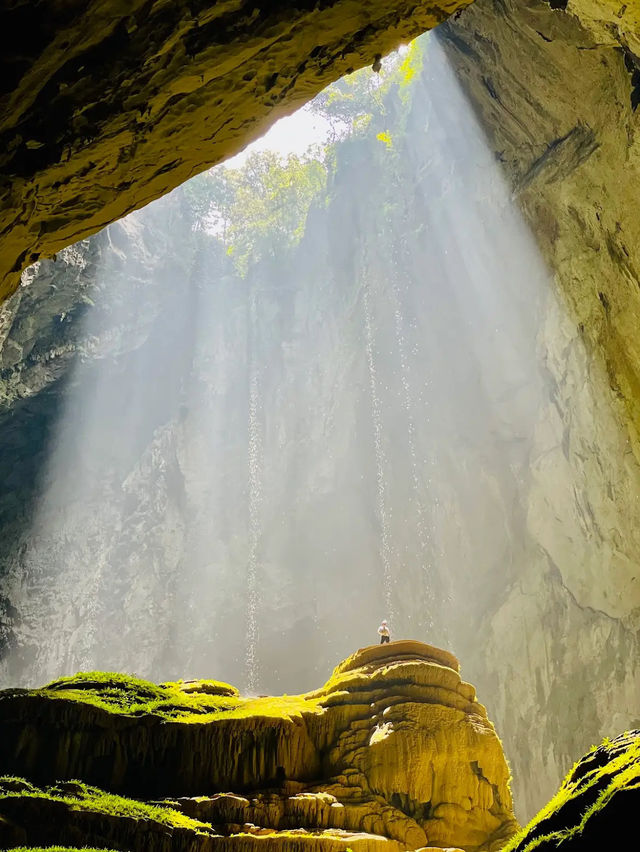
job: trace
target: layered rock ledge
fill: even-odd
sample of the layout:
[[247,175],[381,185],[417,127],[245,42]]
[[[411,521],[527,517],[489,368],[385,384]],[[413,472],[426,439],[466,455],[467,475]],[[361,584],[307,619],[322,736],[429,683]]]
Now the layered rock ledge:
[[458,661],[447,652],[417,642],[403,641],[362,649],[335,669],[325,687],[302,696],[242,698],[233,687],[209,681],[156,685],[124,676],[95,673],[62,679],[40,690],[0,692],[0,773],[0,844],[4,848],[26,844],[101,845],[111,849],[190,850],[228,849],[274,852],[285,844],[289,850],[389,852],[430,847],[453,847],[466,850],[498,850],[515,832],[508,771],[501,744],[472,686],[461,680]]

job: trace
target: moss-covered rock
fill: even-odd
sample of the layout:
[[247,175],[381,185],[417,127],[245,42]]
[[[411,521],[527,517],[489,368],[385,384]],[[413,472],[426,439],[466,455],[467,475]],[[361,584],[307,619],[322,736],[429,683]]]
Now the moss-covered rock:
[[12,845],[30,843],[82,843],[136,849],[141,826],[155,838],[145,849],[211,848],[220,846],[271,852],[282,845],[310,852],[362,847],[363,852],[398,851],[435,845],[487,851],[500,848],[517,827],[513,819],[508,770],[499,740],[472,686],[461,681],[458,662],[451,654],[421,643],[404,641],[362,650],[337,667],[323,689],[300,696],[243,697],[232,687],[212,681],[156,685],[127,675],[94,672],[62,679],[38,690],[0,692],[0,770],[13,774],[0,784],[0,841]]
[[552,800],[507,846],[503,852],[550,852],[561,846],[563,852],[587,852],[611,848],[617,839],[622,842],[620,848],[635,847],[637,843],[637,809],[640,804],[640,731],[633,731],[603,742],[577,762]]
[[114,852],[114,850],[99,849],[84,847],[81,849],[77,847],[59,846],[35,847],[26,847],[14,847],[13,852]]

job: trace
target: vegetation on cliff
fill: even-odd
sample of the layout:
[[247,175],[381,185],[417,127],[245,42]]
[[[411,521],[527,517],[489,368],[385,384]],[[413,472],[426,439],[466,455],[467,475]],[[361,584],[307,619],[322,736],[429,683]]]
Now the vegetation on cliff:
[[368,67],[349,75],[326,89],[311,103],[311,108],[331,129],[328,143],[313,145],[302,155],[290,154],[284,158],[269,150],[254,153],[240,166],[221,166],[200,175],[187,183],[182,190],[197,230],[218,241],[232,261],[235,271],[246,278],[249,266],[274,258],[280,263],[303,238],[308,215],[313,206],[322,207],[329,203],[337,176],[340,147],[349,139],[376,143],[381,157],[394,152],[394,142],[404,132],[412,88],[410,84],[422,64],[425,41],[417,41],[402,53],[398,52],[386,58],[379,74],[373,74]]
[[16,289],[20,270],[42,256],[48,256],[159,196],[238,149],[265,130],[274,119],[299,106],[338,76],[367,64],[442,20],[469,0],[450,0],[425,6],[398,0],[393,6],[374,0],[362,4],[344,0],[324,5],[281,4],[258,7],[251,3],[217,4],[196,3],[149,7],[137,0],[123,10],[118,3],[80,4],[71,18],[49,1],[35,37],[23,3],[9,9],[5,16],[8,49],[2,53],[2,150],[0,168],[5,179],[0,197],[0,231],[4,247],[0,262],[0,298]]
[[614,837],[629,840],[637,834],[637,808],[640,801],[640,731],[632,731],[611,739],[606,739],[577,762],[567,776],[557,793],[527,826],[508,843],[503,852],[550,852],[560,847],[564,850],[598,850],[606,848]]
[[19,800],[24,805],[28,803],[32,805],[30,811],[36,814],[40,812],[38,805],[44,804],[39,800],[44,800],[48,803],[62,803],[71,811],[82,811],[119,817],[124,817],[158,823],[170,827],[190,829],[197,832],[202,830],[211,831],[211,826],[189,817],[180,812],[165,806],[154,805],[109,793],[76,780],[65,781],[41,789],[24,779],[3,775],[0,779],[0,811],[6,813],[9,805]]

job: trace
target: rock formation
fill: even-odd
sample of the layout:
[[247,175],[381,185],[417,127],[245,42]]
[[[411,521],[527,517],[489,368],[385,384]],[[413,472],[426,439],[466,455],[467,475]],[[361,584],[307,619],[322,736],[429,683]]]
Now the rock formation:
[[0,261],[0,300],[17,288],[20,270],[157,198],[203,169],[239,150],[279,117],[301,105],[334,79],[382,55],[440,22],[470,0],[443,0],[432,4],[368,2],[290,3],[260,6],[249,2],[216,3],[190,2],[120,4],[99,2],[67,4],[49,0],[34,14],[31,3],[20,0],[3,11],[3,46],[0,70],[0,239],[3,249]]
[[640,53],[638,11],[634,4],[613,5],[605,2],[548,3],[541,0],[501,3],[479,0],[452,25],[443,25],[442,39],[497,154],[540,247],[555,273],[555,279],[589,351],[603,360],[612,389],[619,398],[619,416],[627,421],[632,449],[640,458],[640,360],[636,332],[640,318],[640,230],[635,189],[640,173],[640,116],[637,112]]
[[590,852],[609,847],[612,842],[634,846],[637,833],[637,808],[640,801],[640,731],[633,731],[605,741],[593,749],[574,765],[557,793],[528,826],[505,847],[505,852],[524,852],[533,848],[539,852],[552,852],[560,847],[571,852]]
[[471,685],[461,680],[458,661],[448,652],[413,641],[401,641],[360,650],[336,668],[324,688],[301,696],[243,698],[230,686],[209,681],[155,685],[121,675],[87,674],[64,679],[38,690],[11,690],[0,693],[0,772],[0,842],[5,849],[22,843],[98,845],[123,849],[138,845],[143,832],[146,850],[244,850],[272,852],[283,847],[320,852],[350,848],[357,852],[395,852],[432,846],[491,851],[499,849],[517,828],[512,812],[508,770],[498,737]]

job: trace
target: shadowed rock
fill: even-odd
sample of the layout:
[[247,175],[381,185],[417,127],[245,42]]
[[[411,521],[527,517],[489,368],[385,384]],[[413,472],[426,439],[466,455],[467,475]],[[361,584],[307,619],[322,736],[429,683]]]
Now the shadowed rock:
[[610,847],[612,838],[618,838],[622,844],[636,845],[633,839],[637,832],[637,809],[640,802],[640,731],[632,731],[602,743],[578,761],[566,778],[555,797],[508,846],[505,852],[522,852],[535,848],[537,852],[550,852],[560,847],[571,852],[590,852]]

